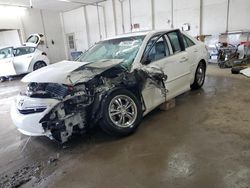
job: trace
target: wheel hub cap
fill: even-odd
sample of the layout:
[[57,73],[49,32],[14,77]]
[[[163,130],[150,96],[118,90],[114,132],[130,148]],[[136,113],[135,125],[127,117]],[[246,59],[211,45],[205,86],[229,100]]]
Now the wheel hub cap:
[[133,100],[129,97],[125,95],[121,95],[114,97],[111,101],[109,107],[109,116],[112,122],[117,126],[123,128],[125,128],[133,126],[137,116],[137,109],[136,105]]

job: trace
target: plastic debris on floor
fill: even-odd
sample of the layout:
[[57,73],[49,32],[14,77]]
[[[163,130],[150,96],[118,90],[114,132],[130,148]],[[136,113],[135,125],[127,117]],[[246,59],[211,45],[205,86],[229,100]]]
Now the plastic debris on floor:
[[250,68],[247,68],[242,70],[241,69],[240,73],[250,78]]

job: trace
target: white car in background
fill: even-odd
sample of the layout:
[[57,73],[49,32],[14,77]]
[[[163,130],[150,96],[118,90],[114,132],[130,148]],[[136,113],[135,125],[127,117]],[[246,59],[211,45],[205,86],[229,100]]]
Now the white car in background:
[[202,88],[204,81],[208,57],[208,53],[204,44],[178,30],[163,30],[128,34],[101,41],[92,47],[75,61],[63,61],[43,68],[29,74],[22,79],[23,82],[27,83],[27,87],[17,98],[11,109],[11,113],[12,119],[18,130],[25,135],[36,136],[47,136],[62,143],[66,142],[74,133],[80,133],[85,132],[96,125],[98,125],[106,132],[112,135],[119,136],[125,136],[134,132],[137,128],[145,115],[161,104],[189,90]]
[[34,35],[30,35],[26,42],[23,46],[17,47],[6,47],[0,48],[0,78],[2,81],[8,77],[28,73],[50,64],[50,62],[48,58],[46,53],[38,49],[37,47],[41,40],[41,34],[32,34]]

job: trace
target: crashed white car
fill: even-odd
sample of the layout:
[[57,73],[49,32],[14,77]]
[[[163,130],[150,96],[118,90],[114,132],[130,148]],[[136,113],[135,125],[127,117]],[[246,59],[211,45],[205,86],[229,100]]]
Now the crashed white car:
[[99,42],[91,48],[74,62],[64,61],[43,68],[29,74],[21,80],[27,84],[27,87],[17,98],[11,110],[11,115],[14,123],[21,133],[32,136],[40,136],[44,135],[63,143],[67,141],[73,133],[80,133],[98,125],[106,132],[112,135],[119,136],[125,136],[134,132],[140,124],[142,117],[155,108],[166,101],[175,97],[189,90],[201,88],[204,82],[208,56],[208,54],[204,44],[178,30],[172,30],[168,31],[156,31],[136,33],[121,36]]
[[6,77],[23,74],[31,72],[45,66],[49,65],[49,60],[45,52],[42,51],[37,48],[38,44],[39,44],[41,39],[41,35],[37,34],[32,34],[34,35],[30,35],[26,42],[23,46],[17,47],[8,47],[0,48],[0,76],[1,80],[7,79],[6,78]]

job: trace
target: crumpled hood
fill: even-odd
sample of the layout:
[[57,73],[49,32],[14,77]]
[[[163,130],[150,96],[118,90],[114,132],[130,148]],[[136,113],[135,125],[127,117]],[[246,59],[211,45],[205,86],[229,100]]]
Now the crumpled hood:
[[31,73],[25,76],[21,81],[24,82],[50,83],[56,83],[70,85],[75,84],[79,82],[86,82],[88,81],[97,75],[121,63],[123,61],[118,59],[117,60],[113,59],[115,60],[104,60],[91,63],[87,62],[66,61],[62,61],[42,68]]

